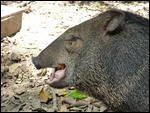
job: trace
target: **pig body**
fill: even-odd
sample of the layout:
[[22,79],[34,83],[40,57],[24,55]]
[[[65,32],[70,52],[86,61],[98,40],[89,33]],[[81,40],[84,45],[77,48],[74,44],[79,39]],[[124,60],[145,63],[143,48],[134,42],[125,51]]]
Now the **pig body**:
[[[109,106],[109,108],[115,111],[149,111],[149,20],[140,16],[125,11],[119,10],[110,10],[103,13],[96,17],[86,21],[80,24],[69,29],[65,32],[59,37],[51,44],[42,51],[37,57],[33,57],[33,63],[38,69],[50,67],[55,68],[55,74],[52,76],[48,82],[52,87],[57,88],[63,88],[69,86],[73,86],[89,95],[94,97],[102,101]],[[57,65],[64,65],[63,69],[59,70],[56,70]]]

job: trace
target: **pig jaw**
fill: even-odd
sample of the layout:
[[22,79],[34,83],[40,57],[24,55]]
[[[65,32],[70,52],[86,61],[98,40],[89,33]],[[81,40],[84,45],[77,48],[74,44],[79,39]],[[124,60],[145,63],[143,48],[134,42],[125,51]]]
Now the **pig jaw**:
[[61,87],[63,86],[59,84],[63,84],[60,82],[62,82],[66,75],[65,72],[66,72],[66,68],[62,70],[58,70],[51,73],[49,79],[44,82],[55,88],[62,88],[65,86]]
[[[43,67],[48,69],[51,68],[52,68],[53,72],[49,74],[49,79],[44,81],[46,82],[45,83],[50,85],[51,87],[56,88],[63,88],[69,85],[63,83],[66,83],[64,82],[63,82],[66,76],[66,65],[64,64],[58,64],[58,66],[56,67]],[[38,60],[38,57],[32,57],[32,61],[36,68],[39,69],[44,68],[39,64]]]

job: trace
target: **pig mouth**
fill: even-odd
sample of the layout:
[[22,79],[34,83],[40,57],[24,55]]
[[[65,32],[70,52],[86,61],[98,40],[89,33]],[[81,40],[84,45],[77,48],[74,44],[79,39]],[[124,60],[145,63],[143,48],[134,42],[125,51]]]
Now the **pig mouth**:
[[56,83],[57,83],[62,80],[65,76],[66,65],[64,64],[59,64],[57,67],[53,68],[52,69],[52,73],[50,73],[50,75],[49,79],[45,81],[47,83],[51,85],[55,84]]

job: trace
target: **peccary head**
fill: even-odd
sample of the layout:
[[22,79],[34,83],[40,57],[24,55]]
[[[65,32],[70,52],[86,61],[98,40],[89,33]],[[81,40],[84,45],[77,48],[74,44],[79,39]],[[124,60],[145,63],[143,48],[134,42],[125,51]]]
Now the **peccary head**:
[[96,17],[86,21],[80,24],[69,29],[60,36],[51,44],[42,51],[37,57],[33,57],[32,60],[37,69],[46,68],[48,67],[55,68],[55,72],[51,76],[48,82],[52,87],[57,88],[61,88],[69,86],[75,86],[79,90],[85,92],[94,97],[100,100],[102,100],[111,108],[118,111],[149,111],[149,20],[147,19],[131,13],[119,10],[110,10],[103,13]]

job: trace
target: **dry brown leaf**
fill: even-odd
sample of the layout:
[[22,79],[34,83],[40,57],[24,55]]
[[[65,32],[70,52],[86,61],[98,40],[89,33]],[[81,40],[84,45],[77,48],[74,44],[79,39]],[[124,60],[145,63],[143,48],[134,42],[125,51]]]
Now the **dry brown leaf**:
[[20,84],[23,82],[23,75],[21,74],[19,74],[17,80],[16,79],[15,83]]
[[59,91],[61,92],[58,93],[59,96],[63,96],[67,94],[68,92],[68,90],[67,89],[63,89]]
[[45,68],[43,69],[38,70],[41,71],[36,75],[39,76],[45,76],[46,72],[47,74],[47,69]]
[[48,95],[48,93],[44,90],[44,86],[39,93],[40,101],[42,102],[46,102],[44,103],[48,102],[48,100],[52,99],[52,96]]
[[60,112],[67,112],[67,107],[64,103],[64,105],[61,105],[61,107],[59,111]]
[[16,70],[14,69],[17,69],[20,65],[20,63],[16,63],[9,66],[9,72],[12,73]]

